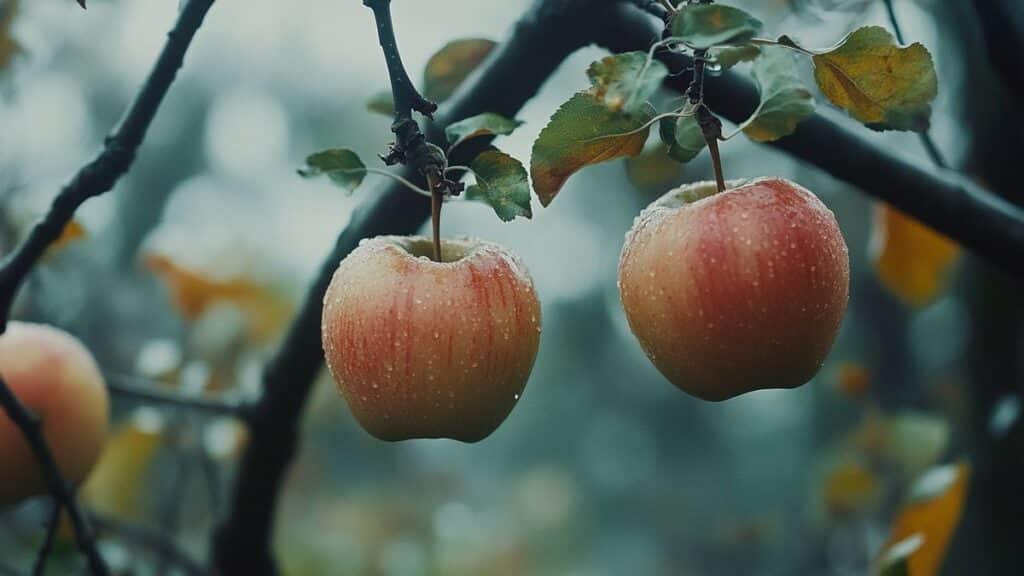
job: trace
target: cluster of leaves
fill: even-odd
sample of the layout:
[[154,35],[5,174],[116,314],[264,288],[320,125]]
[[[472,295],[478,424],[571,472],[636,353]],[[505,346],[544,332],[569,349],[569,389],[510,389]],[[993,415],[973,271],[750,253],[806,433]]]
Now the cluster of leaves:
[[[466,189],[465,198],[488,203],[502,221],[509,221],[521,216],[529,219],[532,215],[529,181],[525,167],[516,159],[493,146],[489,146],[478,154],[469,166],[449,166],[446,171],[472,172],[477,182]],[[450,42],[428,61],[423,77],[423,95],[432,101],[441,102],[449,98],[470,73],[482,62],[495,46],[493,41],[482,39],[467,39]],[[362,183],[368,173],[378,172],[368,168],[354,151],[345,147],[318,152],[307,157],[305,167],[298,172],[305,177],[327,176],[332,182],[351,193]],[[483,113],[450,125],[445,130],[447,143],[446,158],[456,148],[473,139],[510,134],[521,125],[519,121],[491,113]],[[382,93],[372,97],[367,107],[372,111],[391,115],[395,108],[390,94]]]
[[[772,141],[793,133],[799,123],[814,114],[815,96],[803,83],[797,55],[810,56],[817,85],[828,100],[871,129],[925,131],[929,125],[931,104],[937,93],[937,80],[930,53],[920,44],[902,48],[887,30],[874,26],[857,29],[833,47],[818,51],[806,49],[786,35],[774,40],[758,38],[763,23],[740,9],[718,3],[683,6],[669,24],[669,36],[655,47],[688,52],[705,57],[711,70],[719,71],[749,61],[760,92],[760,104],[753,114],[736,129],[757,142]],[[537,196],[547,206],[571,174],[586,166],[609,159],[640,154],[650,125],[659,121],[659,134],[671,159],[688,163],[707,145],[692,103],[660,115],[647,101],[670,71],[653,57],[654,49],[650,53],[634,52],[611,56],[592,65],[589,73],[593,87],[573,97],[557,111],[534,146],[531,171]]]
[[[592,64],[587,72],[592,87],[573,96],[556,111],[533,145],[530,168],[533,189],[542,205],[547,207],[572,175],[586,166],[618,158],[640,156],[655,122],[667,156],[682,164],[695,158],[707,144],[695,112],[704,102],[687,102],[680,107],[660,114],[650,101],[670,73],[666,66],[654,58],[655,48],[691,53],[707,59],[709,70],[720,71],[748,61],[760,92],[760,105],[727,139],[741,132],[756,142],[772,141],[793,133],[800,122],[814,114],[816,98],[803,81],[797,55],[808,56],[812,61],[816,83],[827,99],[873,130],[927,130],[938,83],[931,57],[922,44],[900,47],[890,33],[881,27],[860,27],[832,48],[811,51],[784,35],[774,40],[757,37],[764,25],[744,10],[721,4],[697,4],[681,7],[668,24],[669,35],[649,52],[632,52],[609,56]],[[465,197],[489,203],[502,220],[531,216],[529,180],[521,162],[491,146],[468,166],[449,169],[473,172],[477,183],[469,188]],[[480,38],[453,41],[430,59],[423,78],[423,94],[428,98],[443,102],[491,51],[495,43]],[[348,192],[359,186],[369,171],[353,151],[341,148],[310,155],[303,176],[325,175]],[[471,138],[510,134],[520,122],[485,113],[447,127],[448,152]],[[394,112],[390,95],[379,94],[367,104],[371,110],[387,114]]]

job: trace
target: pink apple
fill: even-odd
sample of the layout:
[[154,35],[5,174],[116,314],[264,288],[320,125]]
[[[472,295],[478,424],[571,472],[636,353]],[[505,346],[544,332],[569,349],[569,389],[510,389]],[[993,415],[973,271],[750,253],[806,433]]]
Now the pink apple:
[[776,178],[729,182],[727,191],[718,194],[714,183],[696,183],[672,190],[645,210],[627,236],[619,267],[620,296],[631,328],[649,358],[668,380],[689,394],[718,402],[757,389],[798,387],[818,372],[834,341],[847,306],[849,282],[849,259],[846,245],[833,213],[811,192],[787,180]]
[[539,348],[541,310],[530,276],[518,258],[498,245],[478,240],[445,240],[442,247],[443,262],[431,260],[431,240],[420,237],[380,237],[364,242],[340,264],[325,295],[322,323],[322,335],[327,364],[356,419],[372,436],[390,441],[418,438],[448,438],[475,443],[491,434],[506,418],[522,394]]
[[[77,483],[85,479],[100,454],[108,433],[109,401],[104,381],[93,357],[77,339],[65,332],[48,326],[10,321],[5,333],[0,336],[0,375],[23,404],[41,418],[45,437],[61,472],[69,481]],[[6,506],[30,496],[45,493],[47,489],[37,460],[20,431],[4,412],[0,410],[0,506]]]

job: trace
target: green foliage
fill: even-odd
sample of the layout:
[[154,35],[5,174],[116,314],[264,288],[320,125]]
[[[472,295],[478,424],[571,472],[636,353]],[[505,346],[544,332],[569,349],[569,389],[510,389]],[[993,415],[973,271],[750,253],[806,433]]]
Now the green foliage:
[[591,64],[587,73],[593,86],[592,92],[594,96],[612,111],[619,112],[633,113],[646,106],[649,98],[655,94],[668,74],[667,68],[660,62],[649,59],[646,52],[629,52],[606,57]]
[[720,4],[711,5],[691,5],[683,8],[671,21],[671,35],[695,49],[705,49],[720,45],[745,43],[753,38],[764,27],[761,22],[743,10]]
[[492,113],[483,113],[449,125],[445,130],[446,137],[450,147],[454,147],[469,139],[486,136],[509,135],[523,123],[519,121],[511,119]]
[[754,64],[753,74],[760,88],[761,100],[759,107],[754,113],[742,126],[743,132],[752,140],[759,142],[773,141],[793,133],[798,123],[813,114],[815,106],[812,94],[804,85],[799,77],[794,56],[788,49],[781,47],[766,47]]
[[306,167],[299,170],[299,174],[308,178],[325,175],[336,185],[351,193],[361,184],[367,173],[366,167],[356,153],[348,149],[330,149],[309,155],[306,159]]
[[735,46],[727,46],[711,48],[708,54],[709,59],[724,70],[731,68],[742,62],[750,62],[758,58],[761,54],[761,48],[756,45],[750,44],[743,44]]
[[649,111],[642,109],[636,112],[612,111],[591,92],[579,92],[559,108],[534,143],[531,160],[531,174],[535,190],[543,206],[548,206],[571,175],[586,166],[621,157],[634,156],[642,151],[649,132],[648,124],[654,115]]
[[664,118],[660,121],[659,130],[659,135],[662,141],[666,145],[668,156],[679,162],[684,163],[691,161],[705,148],[706,142],[702,130],[694,116]]
[[905,130],[922,132],[928,129],[930,122],[931,104],[937,95],[937,78],[931,55],[923,45],[916,43],[908,47],[899,47],[892,34],[883,28],[871,26],[855,30],[834,48],[814,55],[815,77],[818,85],[831,102],[849,112],[854,118],[875,130]]
[[527,218],[532,218],[530,188],[526,170],[520,162],[511,156],[495,149],[491,149],[478,155],[471,166],[477,177],[477,183],[467,188],[466,195],[468,199],[481,201],[490,205],[502,221],[510,221],[519,216]]

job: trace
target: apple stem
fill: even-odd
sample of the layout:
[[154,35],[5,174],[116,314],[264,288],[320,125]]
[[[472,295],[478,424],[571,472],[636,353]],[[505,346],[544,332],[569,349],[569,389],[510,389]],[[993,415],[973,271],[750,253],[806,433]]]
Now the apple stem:
[[440,226],[441,222],[441,213],[444,195],[442,190],[438,185],[438,178],[433,174],[427,174],[428,187],[431,193],[431,212],[433,243],[433,256],[435,261],[442,262]]
[[726,191],[726,185],[717,136],[709,138],[706,137],[712,161],[718,190],[719,193]]

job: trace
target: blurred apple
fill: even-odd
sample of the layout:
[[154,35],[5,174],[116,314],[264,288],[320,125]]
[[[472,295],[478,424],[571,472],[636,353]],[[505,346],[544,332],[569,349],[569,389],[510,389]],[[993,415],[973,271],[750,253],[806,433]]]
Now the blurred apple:
[[448,438],[475,443],[491,434],[507,417],[523,392],[539,347],[541,310],[530,276],[519,259],[498,245],[478,240],[445,240],[442,247],[442,263],[431,260],[431,241],[421,237],[379,237],[363,243],[340,264],[325,295],[322,323],[322,338],[328,366],[355,417],[368,432],[379,439],[393,441],[415,438]]
[[686,392],[706,400],[721,401],[756,389],[796,387],[805,383],[818,372],[837,334],[848,303],[849,263],[847,248],[833,213],[809,191],[782,178],[731,182],[721,194],[713,183],[696,183],[672,190],[643,212],[628,235],[620,260],[619,277],[620,294],[629,324],[649,358],[667,379]]
[[[109,398],[102,376],[93,357],[77,339],[65,332],[49,326],[16,322],[10,322],[5,333],[0,336],[0,375],[23,404],[41,418],[45,437],[61,472],[71,482],[78,483],[85,479],[98,457],[108,434]],[[4,413],[0,413],[0,506],[6,506],[33,495],[45,493],[47,489],[39,464],[21,432]]]

